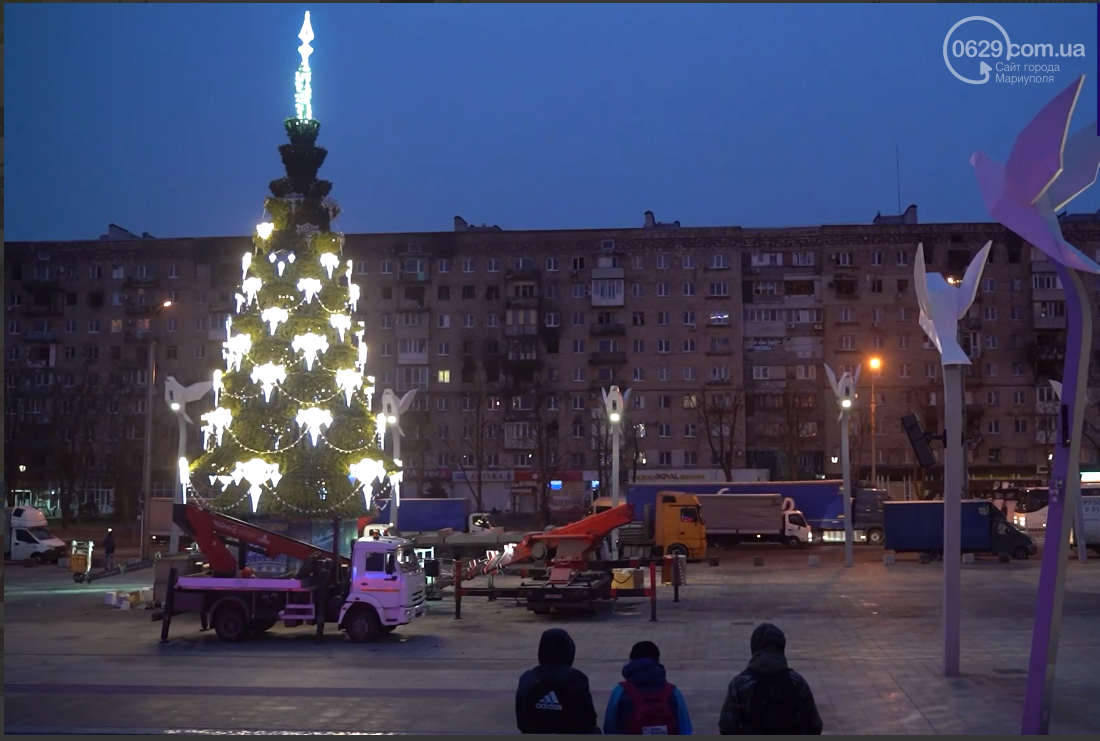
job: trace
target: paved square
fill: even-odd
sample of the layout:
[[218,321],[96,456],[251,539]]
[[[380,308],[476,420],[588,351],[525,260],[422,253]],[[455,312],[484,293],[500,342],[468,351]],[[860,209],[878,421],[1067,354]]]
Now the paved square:
[[[453,601],[432,602],[430,616],[372,646],[353,645],[336,632],[316,646],[311,629],[278,629],[265,639],[237,645],[222,644],[187,617],[175,621],[171,644],[159,645],[159,628],[145,611],[121,612],[102,605],[104,591],[141,585],[134,579],[75,586],[61,570],[8,568],[6,576],[5,731],[160,732],[179,729],[372,733],[514,733],[513,696],[518,675],[533,664],[540,631],[551,625],[568,628],[578,646],[577,666],[589,675],[600,714],[633,642],[647,638],[658,643],[671,680],[683,689],[697,733],[714,733],[726,685],[748,660],[748,637],[757,622],[773,621],[787,632],[790,663],[807,677],[818,701],[827,734],[1014,734],[1018,733],[1039,560],[1001,564],[986,559],[964,567],[963,678],[948,680],[939,675],[940,567],[907,560],[884,567],[880,551],[860,550],[856,567],[843,569],[839,549],[820,548],[821,566],[807,566],[807,552],[759,550],[726,553],[719,568],[692,564],[680,604],[673,604],[670,588],[662,588],[658,623],[649,622],[648,604],[620,605],[613,613],[593,617],[541,618],[507,601],[464,600],[462,621],[453,620]],[[1100,734],[1100,703],[1095,702],[1100,666],[1100,560],[1070,563],[1052,733]],[[752,567],[752,554],[765,555],[764,567]]]

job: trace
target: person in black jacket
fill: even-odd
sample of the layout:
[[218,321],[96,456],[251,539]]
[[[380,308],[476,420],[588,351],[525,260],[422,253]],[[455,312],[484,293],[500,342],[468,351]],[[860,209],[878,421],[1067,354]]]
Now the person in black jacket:
[[789,668],[785,655],[786,638],[782,630],[770,623],[763,623],[756,627],[750,639],[751,658],[746,669],[732,680],[720,714],[719,731],[721,735],[821,735],[823,725],[809,685],[801,675]]
[[524,734],[548,733],[555,734],[598,734],[597,716],[590,690],[588,677],[582,672],[572,667],[576,652],[575,643],[564,629],[550,629],[543,632],[538,651],[539,666],[525,672],[520,678],[516,694],[515,707],[518,730]]
[[116,548],[116,544],[113,534],[113,529],[108,529],[107,535],[103,541],[102,546],[104,550],[105,558],[105,569],[110,570],[114,568],[114,556]]

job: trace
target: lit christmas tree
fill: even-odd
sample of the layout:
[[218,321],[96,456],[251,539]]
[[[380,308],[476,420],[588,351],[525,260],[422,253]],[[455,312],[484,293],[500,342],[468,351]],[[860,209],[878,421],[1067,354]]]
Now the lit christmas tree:
[[271,220],[257,225],[254,250],[242,255],[242,279],[234,313],[227,321],[223,355],[227,368],[213,372],[214,410],[203,416],[204,453],[191,468],[192,475],[209,478],[211,485],[223,492],[214,503],[221,509],[251,508],[253,512],[303,515],[354,514],[369,509],[373,481],[386,476],[399,477],[395,463],[383,455],[371,404],[374,378],[366,375],[367,348],[363,323],[351,319],[361,290],[351,282],[351,262],[342,260],[343,234],[329,230],[340,209],[329,196],[332,184],[316,177],[328,151],[315,145],[320,125],[312,116],[310,55],[313,36],[308,11],[300,35],[301,63],[296,74],[296,116],[284,122],[289,141],[278,149],[287,175],[271,182],[265,209]]

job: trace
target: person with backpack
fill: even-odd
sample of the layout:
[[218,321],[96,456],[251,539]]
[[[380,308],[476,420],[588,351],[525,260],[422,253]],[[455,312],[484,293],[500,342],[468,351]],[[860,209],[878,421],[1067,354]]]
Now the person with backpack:
[[572,666],[576,653],[575,643],[564,629],[546,629],[541,638],[538,653],[539,666],[525,672],[520,678],[516,694],[515,705],[517,728],[522,734],[600,734],[587,675]]
[[643,641],[635,644],[630,653],[629,661],[622,670],[623,681],[614,688],[607,706],[603,728],[604,734],[649,735],[692,735],[692,726],[684,699],[679,689],[667,681],[665,668],[660,662],[659,648],[651,641]]
[[823,725],[809,685],[801,675],[789,668],[785,655],[786,639],[782,630],[770,623],[762,623],[753,631],[750,641],[752,656],[746,669],[732,679],[720,714],[719,731],[721,735],[822,735]]

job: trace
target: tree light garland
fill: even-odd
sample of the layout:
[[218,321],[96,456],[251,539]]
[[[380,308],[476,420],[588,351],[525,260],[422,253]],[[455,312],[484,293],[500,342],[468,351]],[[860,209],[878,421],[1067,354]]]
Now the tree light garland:
[[336,314],[330,316],[330,325],[337,331],[341,343],[344,341],[345,333],[351,329],[352,318],[350,315]]
[[297,284],[297,289],[303,293],[307,304],[311,304],[313,298],[321,291],[322,285],[319,279],[311,278],[301,278]]
[[261,278],[254,276],[245,279],[242,283],[241,288],[246,300],[245,305],[250,306],[255,301],[259,290],[263,287],[263,282]]
[[349,282],[349,298],[348,302],[349,306],[353,312],[357,310],[357,304],[361,296],[361,290],[358,285]]
[[338,256],[332,253],[324,253],[319,256],[319,261],[322,267],[326,269],[329,279],[332,279],[334,270],[340,265],[340,260]]
[[373,481],[385,478],[386,474],[385,466],[382,462],[368,458],[364,458],[359,461],[350,465],[349,470],[349,476],[364,490],[365,506],[368,510],[371,505]]
[[204,438],[203,445],[205,449],[209,447],[209,443],[210,435],[213,434],[216,446],[221,446],[224,431],[231,426],[233,419],[232,412],[228,409],[222,407],[218,407],[212,411],[202,415],[200,419],[207,423],[202,430]]
[[341,369],[336,371],[336,381],[337,387],[343,391],[345,395],[346,404],[350,407],[352,397],[356,390],[360,389],[363,384],[363,377],[362,373],[354,369]]
[[222,371],[218,369],[215,369],[212,374],[212,389],[215,408],[219,406],[220,395],[224,388],[222,377]]
[[[252,261],[252,252],[246,252],[242,257],[242,281],[247,277],[247,273]],[[266,239],[266,237],[261,237],[262,239]],[[256,228],[259,232],[259,227]]]
[[303,354],[307,369],[311,371],[314,363],[319,353],[327,352],[329,345],[327,337],[313,333],[305,333],[307,334],[295,336],[292,343],[292,349]]
[[311,439],[312,444],[316,446],[318,438],[321,432],[321,427],[327,427],[331,425],[332,421],[332,414],[327,410],[316,407],[306,409],[300,409],[296,416],[296,422],[301,427],[305,427]]
[[237,462],[231,475],[234,483],[239,484],[243,479],[250,484],[248,491],[252,502],[252,511],[256,512],[262,491],[262,485],[270,482],[272,489],[277,488],[278,484],[282,477],[279,471],[279,465],[275,463],[269,463],[259,458],[255,458],[243,463]]
[[[270,236],[274,230],[274,224],[270,222],[262,222],[256,226],[256,231],[261,240],[266,241]],[[249,254],[249,260],[252,258]]]
[[261,321],[265,323],[269,324],[270,334],[273,337],[279,324],[287,322],[290,313],[285,309],[281,307],[270,307],[265,309],[261,313]]
[[251,375],[251,380],[255,383],[260,383],[264,394],[265,402],[270,402],[271,394],[276,384],[284,382],[287,376],[286,368],[282,365],[277,365],[270,362],[263,365],[254,366]]
[[224,349],[223,356],[227,365],[227,370],[232,370],[236,372],[240,372],[243,358],[250,351],[252,346],[251,337],[249,334],[237,334],[229,337],[227,341],[223,344]]

